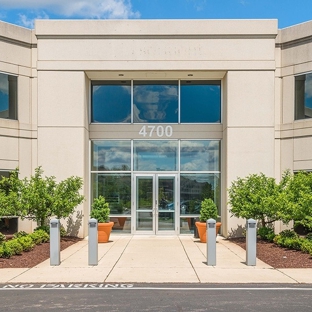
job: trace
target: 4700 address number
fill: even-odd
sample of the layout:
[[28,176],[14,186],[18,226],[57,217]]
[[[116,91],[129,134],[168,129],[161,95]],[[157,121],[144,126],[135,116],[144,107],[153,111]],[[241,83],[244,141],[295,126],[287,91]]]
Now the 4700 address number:
[[144,137],[154,137],[156,136],[160,138],[163,137],[171,137],[173,133],[172,125],[171,127],[170,125],[164,126],[160,125],[158,126],[154,126],[150,125],[148,126],[144,125],[140,130],[138,135],[142,135]]

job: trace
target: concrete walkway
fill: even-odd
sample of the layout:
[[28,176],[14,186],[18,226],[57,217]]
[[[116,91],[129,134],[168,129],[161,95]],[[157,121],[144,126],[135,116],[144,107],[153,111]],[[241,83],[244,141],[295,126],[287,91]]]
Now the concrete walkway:
[[88,239],[81,241],[61,252],[61,265],[51,267],[49,259],[30,269],[0,269],[0,283],[110,283],[114,282],[123,283],[130,282],[143,283],[312,283],[312,269],[274,269],[265,263],[257,259],[256,266],[249,266],[245,265],[246,252],[240,247],[218,236],[217,241],[217,266],[206,266],[206,245],[190,236],[155,236],[111,235],[111,242],[98,245],[98,257],[99,261],[97,266],[88,266]]

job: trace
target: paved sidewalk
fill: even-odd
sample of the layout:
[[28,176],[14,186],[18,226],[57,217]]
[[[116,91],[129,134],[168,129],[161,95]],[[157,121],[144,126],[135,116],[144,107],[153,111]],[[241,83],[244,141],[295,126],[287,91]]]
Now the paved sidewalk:
[[246,252],[240,247],[218,235],[217,242],[217,261],[216,266],[206,266],[206,245],[190,236],[155,236],[111,235],[111,242],[104,244],[99,244],[98,253],[98,266],[88,266],[88,240],[86,239],[75,244],[61,252],[61,265],[51,267],[49,259],[30,269],[0,269],[0,283],[110,283],[114,282],[123,283],[129,282],[144,283],[312,283],[312,269],[274,269],[258,259],[255,267],[245,265]]

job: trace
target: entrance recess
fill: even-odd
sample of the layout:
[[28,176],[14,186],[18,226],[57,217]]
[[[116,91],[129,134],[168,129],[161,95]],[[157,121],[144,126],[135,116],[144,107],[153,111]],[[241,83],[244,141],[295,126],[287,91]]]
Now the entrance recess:
[[135,232],[145,234],[173,234],[177,233],[176,219],[177,211],[176,213],[177,201],[176,191],[177,185],[177,179],[176,175],[154,174],[148,174],[144,175],[135,175],[135,223]]

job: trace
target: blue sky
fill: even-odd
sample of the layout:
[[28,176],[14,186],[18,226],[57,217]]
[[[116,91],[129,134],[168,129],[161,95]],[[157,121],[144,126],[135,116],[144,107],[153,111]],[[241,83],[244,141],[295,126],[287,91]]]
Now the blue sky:
[[264,19],[271,18],[278,19],[279,28],[283,28],[307,21],[312,20],[312,0],[0,0],[0,20],[25,27],[29,28],[33,28],[35,18],[44,19]]

